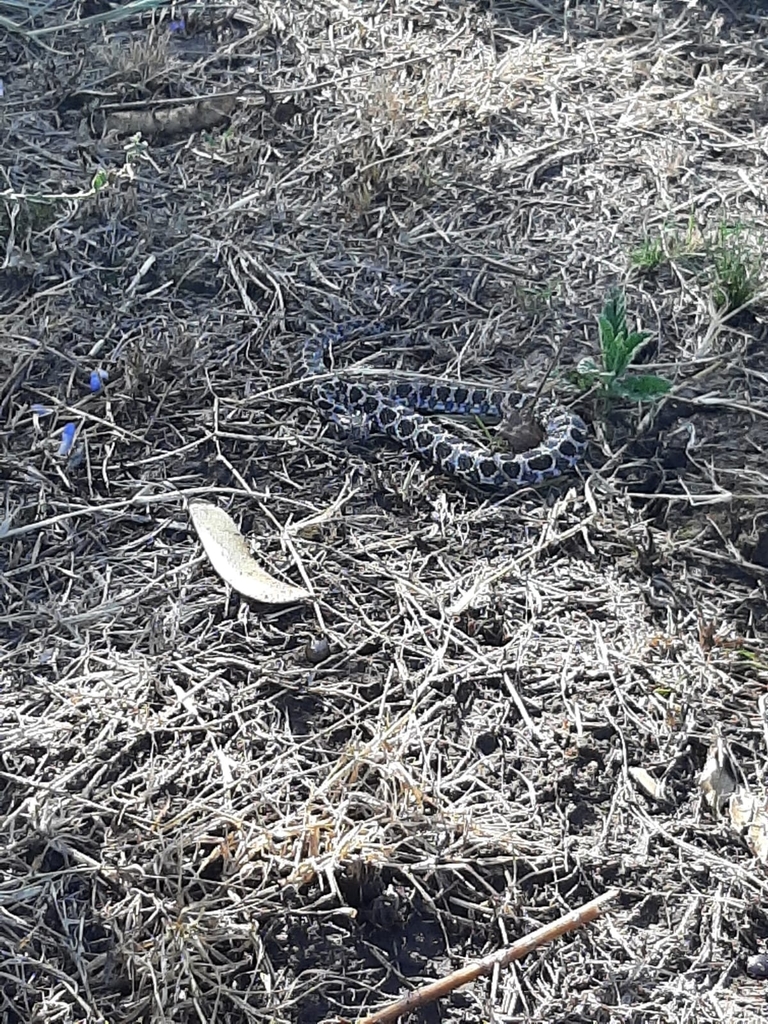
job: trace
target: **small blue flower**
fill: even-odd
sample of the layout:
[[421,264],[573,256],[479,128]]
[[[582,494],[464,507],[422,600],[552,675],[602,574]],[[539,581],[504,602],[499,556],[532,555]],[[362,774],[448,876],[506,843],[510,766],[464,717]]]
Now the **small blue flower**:
[[103,369],[94,369],[90,375],[90,388],[93,393],[100,391],[103,384],[107,382],[109,378],[108,372]]
[[62,431],[61,441],[59,451],[59,456],[64,456],[68,455],[74,442],[76,431],[76,424],[71,422],[66,424]]
[[185,29],[185,22],[183,18],[177,20],[173,20],[169,22],[169,33],[179,32],[183,32]]

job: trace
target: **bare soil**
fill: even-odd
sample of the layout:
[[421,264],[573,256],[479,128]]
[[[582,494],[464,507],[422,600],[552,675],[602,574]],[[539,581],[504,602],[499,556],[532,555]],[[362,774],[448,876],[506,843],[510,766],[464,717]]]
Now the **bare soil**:
[[[766,1020],[768,982],[747,975],[748,957],[768,951],[767,866],[699,794],[699,777],[717,735],[753,793],[762,794],[767,769],[768,337],[763,266],[768,192],[768,48],[755,2],[331,0],[123,7],[92,3],[0,4],[2,170],[0,224],[0,1013],[4,1022],[305,1023],[360,1016],[395,996],[504,945],[615,886],[620,895],[602,919],[412,1016],[427,1021],[709,1022]],[[547,387],[590,423],[591,444],[581,474],[501,499],[472,493],[388,443],[354,443],[322,423],[298,382],[303,338],[354,317],[382,324],[385,332],[340,346],[337,363],[374,377],[404,374],[535,389],[557,356]],[[612,287],[624,288],[631,320],[652,333],[640,369],[674,381],[665,399],[646,405],[579,392],[570,374],[582,357],[600,358],[596,316]],[[282,608],[249,606],[213,573],[186,514],[191,497],[226,507],[272,574],[312,590],[314,602]],[[727,301],[741,267],[748,281],[743,303]],[[655,797],[638,783],[637,768],[665,786]],[[102,370],[109,382],[92,392],[89,377]]]

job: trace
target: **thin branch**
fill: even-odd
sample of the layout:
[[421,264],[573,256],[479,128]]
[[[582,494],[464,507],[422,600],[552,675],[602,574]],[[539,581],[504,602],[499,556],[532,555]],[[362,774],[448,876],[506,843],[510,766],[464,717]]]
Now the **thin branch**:
[[497,966],[503,967],[527,955],[540,946],[595,920],[600,914],[602,907],[618,895],[618,889],[609,891],[549,924],[543,926],[504,949],[496,952],[409,993],[370,1015],[359,1020],[357,1024],[388,1024],[402,1016],[445,996],[459,987],[490,973]]

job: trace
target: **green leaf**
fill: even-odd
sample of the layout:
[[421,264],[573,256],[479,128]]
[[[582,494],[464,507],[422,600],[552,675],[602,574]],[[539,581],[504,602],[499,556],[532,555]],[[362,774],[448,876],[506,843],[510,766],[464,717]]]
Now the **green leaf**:
[[601,345],[604,351],[612,345],[615,339],[615,331],[613,323],[610,318],[603,314],[599,318],[599,328]]
[[622,289],[614,288],[609,294],[605,302],[603,309],[603,315],[611,320],[619,331],[620,331],[625,319],[625,297]]
[[626,370],[632,356],[632,349],[627,348],[626,338],[622,335],[617,341],[614,352],[611,367],[616,377],[622,376]]
[[640,331],[636,332],[631,332],[627,338],[627,344],[633,353],[650,337],[650,332],[646,331]]
[[613,324],[606,318],[601,316],[599,320],[600,330],[600,340],[602,361],[604,369],[611,373],[615,372],[615,366],[620,345],[617,344],[617,339]]
[[105,169],[101,168],[93,176],[91,184],[92,189],[96,192],[100,191],[108,182],[108,173]]
[[609,346],[605,346],[603,353],[603,359],[605,370],[614,376],[620,375],[626,368],[626,360],[624,350],[624,338],[620,335],[613,339]]
[[623,292],[618,289],[613,289],[604,303],[602,311],[598,319],[603,362],[605,370],[615,375],[620,375],[626,368],[628,361],[625,349],[627,336],[625,300]]
[[608,381],[612,379],[610,375],[605,374],[594,360],[590,357],[584,357],[579,362],[574,370],[568,371],[565,375],[568,381],[584,392],[588,391],[598,384],[601,391],[605,390]]
[[664,378],[653,375],[638,375],[626,379],[620,383],[614,383],[613,390],[616,395],[635,401],[646,401],[655,399],[669,392],[672,386],[672,382]]
[[604,304],[602,312],[602,317],[610,323],[613,329],[614,337],[626,333],[626,312],[625,297],[623,293],[620,289],[613,289],[610,293]]
[[587,356],[582,358],[577,364],[576,369],[579,374],[586,375],[596,375],[600,373],[600,368],[596,361],[591,357]]
[[648,336],[648,332],[633,332],[627,336],[622,334],[617,340],[617,351],[613,369],[617,376],[622,376],[631,362],[637,350]]
[[577,371],[571,371],[567,376],[568,381],[583,392],[589,391],[598,379],[598,375],[594,374],[582,374]]

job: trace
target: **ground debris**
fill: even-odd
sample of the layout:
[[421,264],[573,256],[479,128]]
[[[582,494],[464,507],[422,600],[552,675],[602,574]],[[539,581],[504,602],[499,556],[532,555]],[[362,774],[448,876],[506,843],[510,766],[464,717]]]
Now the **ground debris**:
[[[749,838],[764,830],[767,671],[765,519],[768,375],[765,316],[765,61],[753,3],[554,3],[294,0],[174,5],[136,4],[6,4],[0,112],[6,154],[0,204],[0,495],[0,1016],[9,1021],[295,1024],[362,1017],[391,998],[480,959],[609,889],[623,893],[609,917],[441,1002],[446,1020],[760,1021],[766,992],[753,966],[768,937],[764,856]],[[377,335],[350,334],[332,355],[359,378],[460,381],[534,392],[554,361],[541,398],[565,401],[590,423],[590,448],[579,475],[499,500],[457,487],[397,448],[325,426],[299,387],[301,341],[345,320],[378,321]],[[259,561],[312,591],[312,601],[253,610],[208,572],[183,509],[205,500],[257,540]],[[585,357],[600,367],[596,315],[618,285],[636,329],[650,332],[639,370],[674,382],[658,402],[610,401],[579,389],[572,372]],[[716,817],[697,789],[716,732],[738,766],[734,791],[755,794],[736,830],[726,801]],[[503,446],[492,426],[460,421],[455,430]]]

